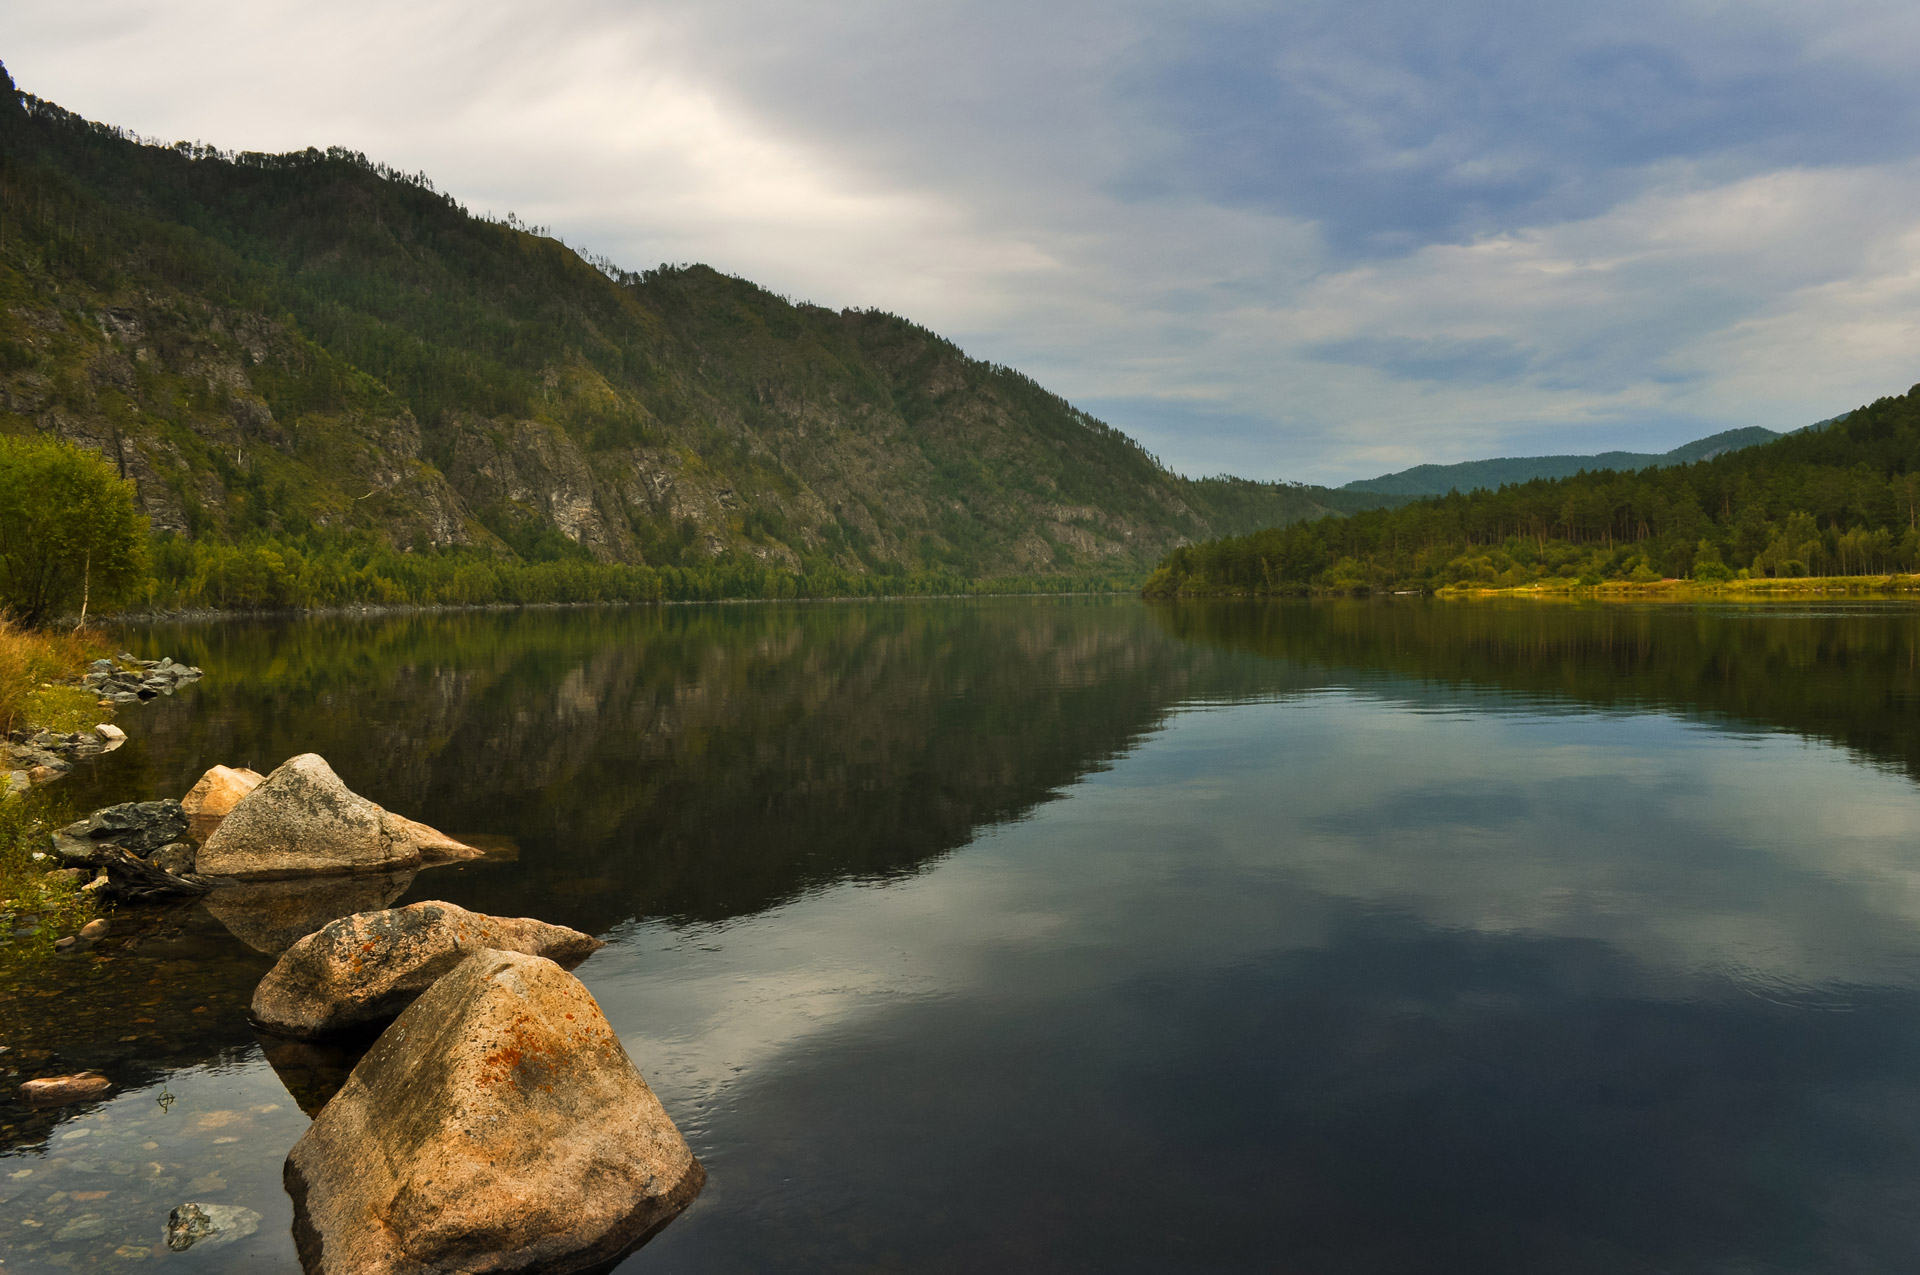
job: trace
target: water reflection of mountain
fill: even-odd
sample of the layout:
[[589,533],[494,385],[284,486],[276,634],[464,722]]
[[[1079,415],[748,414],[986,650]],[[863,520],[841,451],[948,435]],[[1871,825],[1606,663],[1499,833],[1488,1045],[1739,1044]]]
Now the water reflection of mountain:
[[822,882],[906,872],[969,840],[981,826],[1016,818],[1128,748],[1181,698],[1214,689],[1227,662],[1265,678],[1261,662],[1171,640],[1137,603],[1110,600],[539,611],[171,628],[142,635],[142,643],[211,670],[191,699],[149,707],[133,742],[85,782],[89,800],[181,791],[213,761],[268,767],[304,749],[323,753],[357,791],[451,831],[507,834],[518,844],[518,858],[420,884],[474,907],[539,915],[600,932],[632,917],[665,916],[712,921],[763,908]]
[[[451,831],[502,834],[519,853],[421,875],[406,898],[444,897],[484,911],[536,915],[602,934],[636,917],[721,922],[840,881],[910,873],[997,823],[1015,819],[1130,748],[1179,704],[1345,685],[1457,704],[1463,689],[1576,708],[1654,707],[1826,739],[1920,778],[1920,662],[1914,613],[1892,608],[1678,609],[1401,602],[1206,602],[1151,607],[1126,600],[1008,601],[547,611],[166,627],[128,641],[208,668],[206,681],[179,697],[129,710],[132,741],[62,784],[75,807],[181,792],[214,761],[269,766],[300,750],[323,752],[357,790]],[[254,1050],[243,1007],[270,958],[234,940],[202,909],[103,964],[68,960],[29,987],[0,988],[0,1028],[20,1050],[58,1049],[60,1066],[102,1066],[128,1085]],[[0,1113],[0,1146],[43,1137],[53,1119]]]
[[1366,673],[1418,680],[1436,689],[1485,688],[1552,704],[1605,709],[1648,708],[1708,716],[1830,742],[1920,780],[1920,611],[1904,604],[1737,605],[1696,607],[1516,601],[1445,602],[1383,599],[1346,601],[1221,601],[1152,606],[1152,616],[1162,631],[1192,644],[1288,662],[1301,670],[1324,669],[1343,679]]

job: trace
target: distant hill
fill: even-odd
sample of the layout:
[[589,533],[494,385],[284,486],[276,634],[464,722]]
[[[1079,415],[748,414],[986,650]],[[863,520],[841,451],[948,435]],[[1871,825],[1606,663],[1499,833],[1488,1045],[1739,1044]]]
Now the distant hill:
[[1375,478],[1347,483],[1341,490],[1404,497],[1443,495],[1455,489],[1464,492],[1544,478],[1569,477],[1583,471],[1630,470],[1676,465],[1709,459],[1724,453],[1769,442],[1783,435],[1757,425],[1719,433],[1656,455],[1618,451],[1587,455],[1562,455],[1492,459],[1444,465],[1425,464]]
[[[1885,575],[1920,571],[1920,384],[1907,392],[1753,446],[1727,448],[1727,434],[1692,445],[1719,453],[1691,464],[1605,469],[1408,500],[1394,508],[1272,529],[1174,549],[1149,581],[1149,594],[1404,592],[1457,586],[1560,589],[1623,582],[1639,585],[1689,577],[1709,584],[1739,579]],[[1624,647],[1616,653],[1624,670],[1637,656]]]
[[[429,182],[340,149],[271,155],[152,145],[19,92],[0,68],[0,433],[49,433],[104,453],[132,480],[154,529],[167,544],[254,546],[256,564],[293,545],[310,557],[345,542],[423,557],[812,573],[824,578],[940,573],[971,578],[1141,571],[1177,543],[1391,503],[1373,493],[1174,474],[1132,439],[1011,369],[974,359],[940,336],[890,313],[799,304],[702,265],[632,272],[582,256],[540,229],[475,217]],[[185,557],[160,555],[180,573],[201,570]]]

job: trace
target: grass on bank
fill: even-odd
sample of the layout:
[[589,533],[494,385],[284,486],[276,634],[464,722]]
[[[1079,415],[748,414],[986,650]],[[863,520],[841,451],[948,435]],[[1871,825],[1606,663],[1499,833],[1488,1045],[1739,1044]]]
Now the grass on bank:
[[1444,587],[1436,591],[1437,596],[1570,596],[1630,600],[1691,600],[1705,598],[1748,600],[1780,599],[1812,595],[1893,596],[1920,593],[1920,574],[1896,573],[1882,575],[1731,578],[1724,580],[1670,578],[1644,581],[1610,581],[1594,584],[1568,579],[1549,579],[1512,587],[1466,584]]
[[18,729],[81,730],[110,717],[110,711],[98,707],[98,697],[70,683],[82,673],[87,663],[108,651],[104,634],[92,629],[60,633],[27,629],[0,618],[0,735]]
[[[97,913],[95,898],[80,891],[75,882],[45,875],[59,866],[50,859],[34,860],[33,854],[46,851],[49,832],[76,817],[61,798],[37,788],[23,795],[0,798],[0,940],[8,943],[0,951],[16,956],[51,950],[55,937],[72,933]],[[88,729],[111,715],[93,693],[69,683],[90,660],[106,652],[104,636],[94,629],[55,634],[25,629],[0,619],[0,731],[49,729],[64,732]],[[32,936],[14,940],[17,929],[34,929]]]
[[[56,938],[74,933],[100,912],[95,896],[82,892],[75,881],[46,875],[58,866],[52,859],[35,860],[32,855],[46,851],[51,830],[72,821],[74,815],[63,801],[40,790],[25,796],[0,800],[0,944],[0,953],[13,958],[51,953]],[[19,929],[34,929],[32,935],[14,938]]]

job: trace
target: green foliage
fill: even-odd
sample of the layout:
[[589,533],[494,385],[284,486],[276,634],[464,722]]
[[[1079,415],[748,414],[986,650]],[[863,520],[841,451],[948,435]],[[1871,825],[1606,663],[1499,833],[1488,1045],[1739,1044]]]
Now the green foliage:
[[34,860],[33,854],[46,851],[49,832],[73,819],[72,810],[39,792],[28,796],[0,800],[0,934],[12,935],[17,928],[35,928],[37,933],[24,940],[16,940],[4,950],[9,961],[51,954],[56,937],[74,932],[95,915],[95,900],[66,879],[50,880],[45,874],[58,865],[50,859]]
[[1121,593],[1137,591],[1141,577],[1132,574],[1026,575],[979,579],[940,571],[851,572],[820,559],[797,572],[738,555],[687,567],[598,563],[580,556],[533,562],[470,551],[414,554],[395,550],[377,540],[314,536],[298,542],[262,539],[236,545],[162,537],[155,544],[149,604],[157,610],[265,610],[418,605],[530,605],[1053,593]]
[[38,625],[81,605],[102,611],[134,594],[144,581],[146,525],[135,509],[133,485],[119,478],[111,464],[96,454],[53,439],[0,437],[0,603],[23,624]]
[[1364,592],[1471,586],[1513,587],[1549,581],[1585,585],[1691,577],[1706,582],[1725,581],[1744,569],[1752,577],[1861,576],[1920,570],[1920,387],[1906,395],[1880,400],[1822,428],[1684,466],[1536,481],[1279,528],[1179,548],[1166,556],[1147,584],[1149,594]]

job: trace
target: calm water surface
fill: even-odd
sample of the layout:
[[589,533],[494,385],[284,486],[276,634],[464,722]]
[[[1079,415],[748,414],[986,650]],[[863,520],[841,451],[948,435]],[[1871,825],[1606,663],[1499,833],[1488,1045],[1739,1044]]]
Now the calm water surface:
[[[204,683],[123,716],[133,741],[64,785],[77,807],[181,793],[211,763],[271,765],[311,749],[381,804],[490,845],[487,861],[369,884],[363,906],[428,898],[569,924],[610,940],[579,972],[711,1173],[706,1193],[623,1272],[1044,1270],[1906,1272],[1920,1261],[1920,612],[1896,606],[1606,608],[1394,601],[1183,605],[1045,600],[540,612],[177,627],[129,632],[130,649],[202,664]],[[117,920],[122,945],[52,962],[0,996],[0,1033],[25,1073],[98,1066],[121,1086],[107,1102],[40,1115],[0,1104],[0,1270],[294,1270],[280,1164],[346,1059],[263,1048],[243,1008],[298,916],[228,903]],[[191,1198],[260,1212],[256,1235],[174,1255],[157,1242],[168,1209]]]

